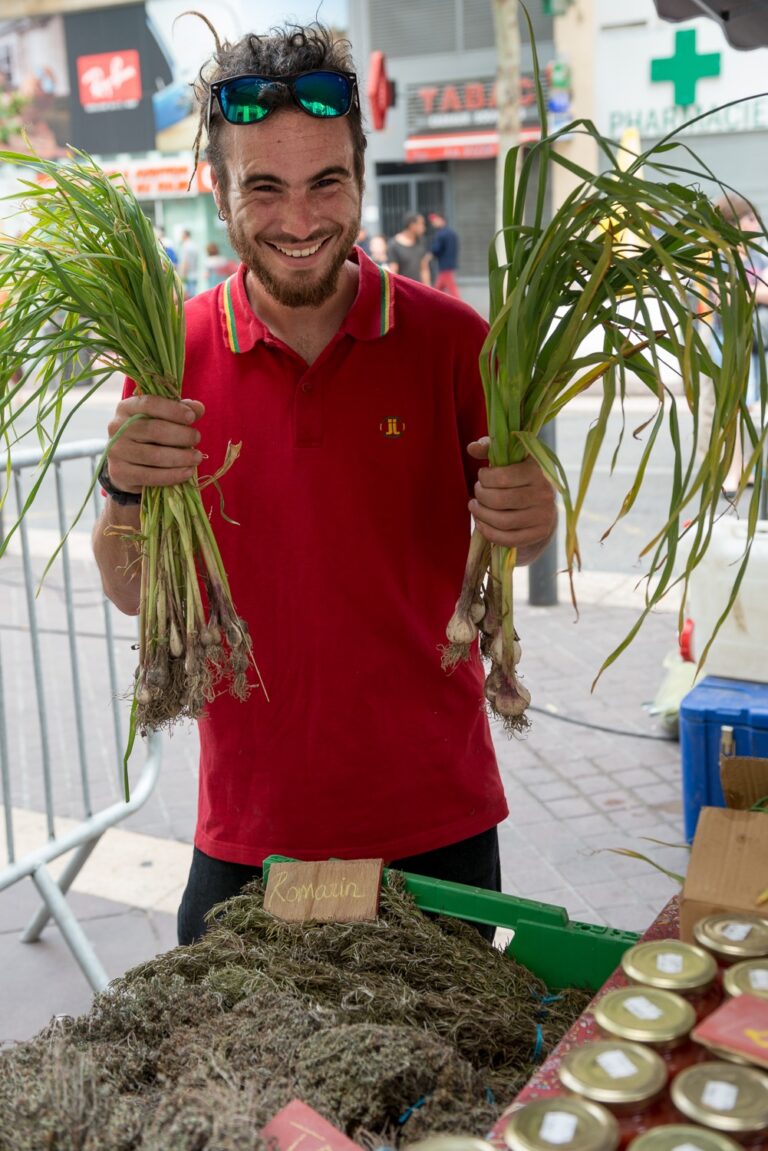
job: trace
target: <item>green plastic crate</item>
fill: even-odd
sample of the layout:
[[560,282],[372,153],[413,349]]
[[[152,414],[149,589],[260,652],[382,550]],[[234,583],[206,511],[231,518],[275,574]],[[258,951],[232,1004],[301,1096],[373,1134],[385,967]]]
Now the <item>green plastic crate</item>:
[[[636,933],[570,920],[565,908],[478,888],[425,877],[405,872],[406,886],[421,910],[514,930],[514,937],[505,950],[546,983],[552,991],[568,986],[597,991],[617,967],[624,952],[639,940]],[[266,881],[271,863],[293,861],[286,857],[273,855],[264,860],[263,870]],[[384,882],[388,882],[389,869],[384,869]]]

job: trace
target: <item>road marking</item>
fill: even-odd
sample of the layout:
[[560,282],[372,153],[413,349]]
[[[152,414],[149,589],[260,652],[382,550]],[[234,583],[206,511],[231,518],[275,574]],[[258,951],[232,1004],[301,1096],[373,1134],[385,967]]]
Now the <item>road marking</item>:
[[[192,845],[117,828],[111,828],[105,833],[73,884],[71,890],[148,911],[176,913],[186,882],[192,857]],[[17,861],[47,842],[45,814],[12,807],[15,853]],[[77,820],[56,818],[56,834],[63,834],[79,825]],[[69,857],[63,856],[50,864],[50,872],[57,878]],[[0,804],[0,822],[4,825],[4,809]]]

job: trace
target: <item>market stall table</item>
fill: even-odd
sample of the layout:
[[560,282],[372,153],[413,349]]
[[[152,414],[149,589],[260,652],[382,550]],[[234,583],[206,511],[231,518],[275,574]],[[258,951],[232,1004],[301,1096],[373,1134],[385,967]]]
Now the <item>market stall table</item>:
[[[593,1008],[597,1001],[610,990],[630,985],[622,970],[618,967],[596,994],[589,1006],[567,1032],[554,1050],[498,1120],[489,1137],[489,1141],[499,1149],[506,1148],[503,1133],[509,1117],[513,1112],[535,1099],[549,1098],[566,1094],[559,1079],[558,1071],[563,1058],[570,1050],[601,1038],[593,1013]],[[667,904],[642,936],[642,942],[679,937],[679,901],[676,895]]]

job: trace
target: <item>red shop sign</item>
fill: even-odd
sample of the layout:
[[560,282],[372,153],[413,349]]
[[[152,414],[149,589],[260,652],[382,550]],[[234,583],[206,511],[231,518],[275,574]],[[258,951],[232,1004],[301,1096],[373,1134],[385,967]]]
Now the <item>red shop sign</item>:
[[103,53],[78,57],[77,67],[80,103],[85,110],[90,111],[135,107],[140,101],[142,96],[139,52],[134,49],[128,49],[123,51]]

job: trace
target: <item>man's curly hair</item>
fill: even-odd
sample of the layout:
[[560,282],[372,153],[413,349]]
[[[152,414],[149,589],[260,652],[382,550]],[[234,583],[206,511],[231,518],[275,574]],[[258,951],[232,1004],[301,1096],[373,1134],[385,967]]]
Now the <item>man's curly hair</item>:
[[[271,29],[266,35],[247,34],[236,42],[222,41],[210,21],[200,13],[194,12],[209,26],[217,46],[210,60],[200,71],[193,87],[198,106],[198,127],[194,145],[195,166],[199,159],[201,144],[205,130],[211,83],[233,76],[251,73],[275,78],[315,70],[346,72],[355,71],[348,40],[334,40],[331,30],[317,22],[305,27],[294,25]],[[224,192],[228,187],[226,161],[221,137],[224,120],[218,106],[214,100],[205,154]],[[353,141],[355,175],[361,189],[363,185],[364,155],[367,142],[362,122],[362,114],[358,94],[347,116]],[[275,90],[273,108],[295,108],[290,91],[282,87]]]

